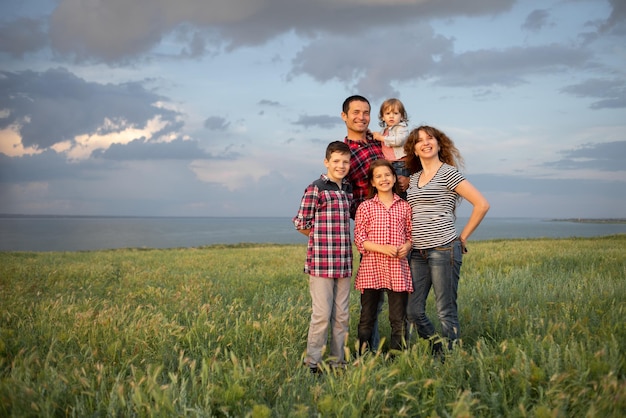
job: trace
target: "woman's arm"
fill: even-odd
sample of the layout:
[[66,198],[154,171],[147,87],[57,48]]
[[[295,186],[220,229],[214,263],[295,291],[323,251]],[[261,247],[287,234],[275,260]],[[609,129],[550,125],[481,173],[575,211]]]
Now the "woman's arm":
[[455,192],[459,194],[462,198],[470,202],[473,206],[471,214],[467,223],[464,227],[459,237],[463,245],[465,245],[466,241],[479,225],[488,211],[490,207],[489,203],[479,191],[467,180],[464,180],[459,183],[455,189]]

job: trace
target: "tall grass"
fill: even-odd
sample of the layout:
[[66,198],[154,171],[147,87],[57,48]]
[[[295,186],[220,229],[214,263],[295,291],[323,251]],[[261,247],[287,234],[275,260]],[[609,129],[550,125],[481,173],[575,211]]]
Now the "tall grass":
[[[626,256],[626,235],[579,239],[500,240],[473,242],[463,265],[459,299],[462,341],[458,348],[447,354],[445,364],[431,358],[426,341],[412,340],[410,348],[397,356],[365,355],[341,373],[326,368],[323,376],[311,376],[302,364],[310,312],[308,281],[302,270],[306,249],[304,245],[245,245],[163,250],[122,250],[56,253],[0,253],[0,416],[357,416],[516,416],[559,417],[580,416],[617,417],[626,414]],[[354,290],[351,297],[351,334],[347,348],[354,359],[360,295]],[[385,311],[381,317],[381,335],[390,335]],[[434,316],[433,300],[429,299],[428,311]]]

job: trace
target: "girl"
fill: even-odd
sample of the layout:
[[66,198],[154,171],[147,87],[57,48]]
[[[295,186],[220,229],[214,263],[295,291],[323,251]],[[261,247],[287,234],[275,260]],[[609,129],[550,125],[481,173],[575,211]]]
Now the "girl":
[[390,162],[382,158],[371,163],[368,173],[369,185],[369,199],[364,201],[357,209],[355,220],[355,243],[362,256],[356,279],[355,286],[361,293],[361,314],[358,327],[359,349],[361,354],[368,345],[376,318],[379,301],[386,290],[388,296],[391,331],[390,349],[401,350],[404,346],[406,314],[406,305],[408,294],[413,288],[407,256],[411,248],[411,210],[409,204],[395,193],[397,177]]

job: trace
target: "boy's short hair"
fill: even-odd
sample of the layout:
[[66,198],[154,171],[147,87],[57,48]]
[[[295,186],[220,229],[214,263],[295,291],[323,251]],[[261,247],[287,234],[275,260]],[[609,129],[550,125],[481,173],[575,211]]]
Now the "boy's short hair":
[[326,149],[325,157],[328,161],[330,159],[333,152],[338,152],[342,154],[350,154],[351,152],[349,146],[345,143],[341,141],[334,141],[330,143],[329,143]]

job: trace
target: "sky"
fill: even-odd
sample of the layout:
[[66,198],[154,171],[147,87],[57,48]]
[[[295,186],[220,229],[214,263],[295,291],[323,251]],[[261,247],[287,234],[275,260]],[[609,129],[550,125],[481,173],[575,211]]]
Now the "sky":
[[[305,187],[324,172],[324,153],[327,143],[345,138],[346,130],[341,114],[343,99],[356,93],[367,97],[372,104],[371,130],[379,130],[378,111],[384,99],[397,96],[407,108],[410,128],[428,124],[443,130],[455,143],[466,160],[462,172],[491,202],[489,217],[588,218],[626,218],[626,1],[617,0],[137,0],[8,0],[0,2],[0,214],[114,216],[295,216]],[[458,216],[468,215],[472,206],[466,201],[458,208]]]

